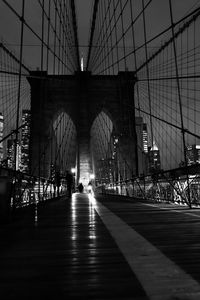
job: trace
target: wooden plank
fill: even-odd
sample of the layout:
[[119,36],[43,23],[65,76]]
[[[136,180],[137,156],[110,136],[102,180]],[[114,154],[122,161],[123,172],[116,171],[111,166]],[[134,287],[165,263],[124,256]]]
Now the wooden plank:
[[200,283],[200,210],[196,209],[190,209],[186,207],[181,207],[176,205],[164,204],[155,204],[151,205],[134,200],[130,201],[130,197],[127,201],[124,197],[120,202],[119,197],[100,197],[99,200],[107,207],[123,220],[131,227],[164,253],[167,257],[173,261],[196,280]]
[[82,195],[75,200],[64,199],[39,207],[37,213],[38,219],[35,224],[33,213],[27,218],[21,219],[7,225],[2,225],[0,229],[0,258],[0,290],[2,299],[13,299],[20,298],[33,299],[42,298],[46,299],[50,298],[61,299],[65,298],[74,299],[147,299],[145,293],[136,277],[132,272],[109,233],[98,216],[90,205],[87,197]]

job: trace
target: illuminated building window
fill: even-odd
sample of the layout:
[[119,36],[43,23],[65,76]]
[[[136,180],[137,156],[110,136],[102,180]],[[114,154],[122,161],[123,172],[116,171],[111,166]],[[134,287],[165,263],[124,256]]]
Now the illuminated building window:
[[20,168],[22,172],[24,172],[28,173],[29,171],[29,151],[30,133],[30,129],[31,115],[30,110],[23,110],[22,113],[22,126],[21,145],[21,163]]

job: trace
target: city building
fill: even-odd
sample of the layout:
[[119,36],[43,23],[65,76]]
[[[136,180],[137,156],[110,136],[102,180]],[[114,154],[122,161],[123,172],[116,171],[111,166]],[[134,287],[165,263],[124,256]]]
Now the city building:
[[21,146],[18,142],[17,144],[16,153],[16,170],[20,170],[21,164]]
[[148,153],[148,139],[147,128],[147,124],[143,123],[142,138],[143,136],[143,151],[146,153]]
[[139,175],[146,174],[147,174],[148,166],[148,141],[147,124],[145,123],[143,123],[143,118],[141,117],[136,117],[135,119],[136,125],[137,143],[137,147],[138,151],[137,156],[138,154],[138,169]]
[[115,163],[114,159],[110,158],[103,158],[99,160],[98,159],[97,173],[97,177],[99,182],[97,183],[102,184],[112,182],[113,182],[114,178],[113,169],[113,167]]
[[9,139],[7,142],[7,154],[8,168],[9,168],[13,169],[14,167],[14,160],[15,162],[14,157],[14,141],[13,139]]
[[159,171],[161,168],[160,153],[158,148],[155,142],[154,140],[153,145],[150,149],[148,153],[149,163],[149,172],[151,173],[155,171]]
[[28,173],[29,171],[29,151],[30,133],[30,129],[31,115],[30,110],[22,110],[22,124],[21,143],[21,161],[20,170],[23,172]]
[[[3,137],[4,123],[4,118],[2,113],[0,113],[0,139],[1,141]],[[3,155],[4,157],[3,152],[3,142],[0,142],[0,162],[4,161],[3,160]]]
[[[9,139],[7,142],[7,164],[8,168],[15,169],[15,140],[13,139]],[[16,146],[16,170],[19,170],[21,165],[21,147],[18,142]]]
[[200,145],[192,144],[194,145],[188,145],[186,149],[187,161],[188,165],[197,164],[195,163],[200,163]]

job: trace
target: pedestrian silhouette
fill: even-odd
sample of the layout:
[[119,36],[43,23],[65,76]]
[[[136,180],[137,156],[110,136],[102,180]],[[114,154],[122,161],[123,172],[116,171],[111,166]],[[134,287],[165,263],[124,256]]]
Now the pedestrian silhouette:
[[82,193],[84,188],[82,183],[79,183],[78,187],[78,191],[81,193]]
[[91,193],[92,195],[93,190],[92,183],[91,180],[88,184],[87,190],[88,188],[88,193]]

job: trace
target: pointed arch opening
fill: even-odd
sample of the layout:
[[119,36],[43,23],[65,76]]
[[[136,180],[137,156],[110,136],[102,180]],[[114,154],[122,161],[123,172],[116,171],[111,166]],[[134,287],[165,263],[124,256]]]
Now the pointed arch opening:
[[54,137],[51,144],[51,166],[52,172],[55,171],[59,172],[61,176],[66,174],[66,170],[70,170],[75,167],[76,163],[77,143],[77,137],[76,128],[72,120],[68,114],[63,111],[59,111],[61,112],[57,113],[53,120],[52,127],[52,136]]
[[115,179],[116,173],[115,175],[117,157],[116,156],[116,138],[114,132],[114,126],[112,121],[110,117],[103,111],[98,114],[92,125],[90,133],[91,137],[90,144],[91,150],[92,164],[92,168],[95,175],[96,181],[97,184],[101,184],[113,182]]

